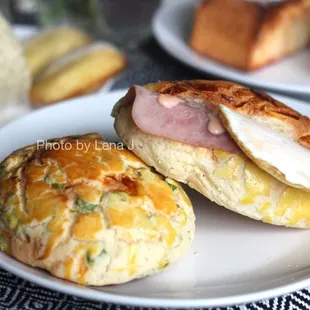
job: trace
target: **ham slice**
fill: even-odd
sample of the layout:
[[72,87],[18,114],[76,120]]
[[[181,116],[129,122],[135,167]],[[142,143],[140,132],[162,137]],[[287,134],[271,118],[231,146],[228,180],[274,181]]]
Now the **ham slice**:
[[224,128],[215,134],[213,128],[215,123],[217,127],[221,126],[220,120],[216,113],[208,103],[200,99],[184,98],[179,98],[179,103],[175,104],[175,97],[172,105],[161,104],[162,101],[159,93],[151,91],[141,86],[133,86],[124,99],[123,103],[125,106],[132,105],[132,118],[139,129],[146,133],[166,138],[195,146],[218,149],[229,152],[237,153],[241,152],[239,148]]

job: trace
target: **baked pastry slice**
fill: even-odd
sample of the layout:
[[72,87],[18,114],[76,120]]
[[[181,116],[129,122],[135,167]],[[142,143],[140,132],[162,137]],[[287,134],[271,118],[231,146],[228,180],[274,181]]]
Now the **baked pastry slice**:
[[254,70],[301,50],[310,44],[310,0],[272,1],[226,0],[209,0],[200,2],[196,9],[193,27],[190,39],[190,46],[201,55],[205,55],[222,63],[244,70]]
[[[283,175],[273,171],[269,173],[272,168],[264,162],[256,164],[236,145],[241,140],[229,134],[237,132],[225,128],[231,122],[222,122],[219,116],[221,106],[246,117],[267,128],[290,139],[291,143],[304,147],[305,151],[310,152],[310,120],[282,103],[261,92],[251,90],[241,85],[229,82],[196,80],[190,81],[162,82],[148,85],[132,87],[126,96],[117,103],[113,112],[116,131],[126,145],[133,146],[132,151],[140,158],[165,176],[187,184],[217,204],[248,217],[268,223],[293,227],[310,227],[310,194],[305,188],[301,189],[283,182]],[[293,160],[298,160],[298,158],[288,158],[287,165]],[[251,134],[251,125],[246,130]]]
[[118,284],[157,273],[163,270],[182,255],[193,240],[194,232],[194,214],[190,201],[179,184],[155,173],[133,154],[119,145],[104,142],[98,134],[90,134],[83,136],[67,137],[48,141],[44,146],[40,144],[25,147],[11,154],[0,165],[0,249],[6,253],[31,266],[43,268],[58,277],[86,285],[97,285]]
[[74,27],[70,26],[62,26],[43,31],[24,42],[24,52],[28,65],[34,80],[41,73],[43,69],[52,63],[52,62],[68,53],[91,43],[92,39],[89,35]]
[[67,99],[93,92],[101,88],[106,83],[108,79],[112,78],[124,69],[127,65],[127,61],[125,57],[117,48],[110,44],[102,42],[97,42],[68,54],[54,62],[49,66],[44,71],[36,80],[31,90],[30,95],[31,102],[35,105],[40,106],[58,102]]

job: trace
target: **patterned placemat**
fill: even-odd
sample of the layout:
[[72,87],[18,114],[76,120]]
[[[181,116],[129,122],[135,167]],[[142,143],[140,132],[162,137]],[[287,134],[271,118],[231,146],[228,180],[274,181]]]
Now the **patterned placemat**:
[[[137,308],[130,306],[124,306],[95,302],[90,301],[52,291],[23,280],[9,273],[0,269],[0,310],[68,310],[72,309],[83,310],[105,309],[110,310],[142,310],[143,308]],[[129,57],[133,64],[115,83],[113,89],[123,88],[135,84],[143,84],[160,80],[168,80],[197,79],[201,78],[208,79],[214,79],[215,77],[195,71],[181,64],[165,53],[157,44],[153,38],[143,45],[138,52],[129,52]],[[225,309],[230,310],[272,310],[299,310],[310,309],[310,288],[277,298],[245,305],[234,306],[223,308],[217,308],[217,310]]]
[[[123,306],[98,302],[94,302],[76,297],[63,294],[46,289],[45,289],[15,276],[0,269],[0,310],[69,310],[73,309],[80,310],[95,310],[99,309],[112,310],[155,310],[155,308],[146,308],[127,306]],[[216,310],[287,310],[306,310],[310,309],[310,288],[297,292],[269,300],[254,303],[245,305],[234,306],[223,308],[216,308]]]

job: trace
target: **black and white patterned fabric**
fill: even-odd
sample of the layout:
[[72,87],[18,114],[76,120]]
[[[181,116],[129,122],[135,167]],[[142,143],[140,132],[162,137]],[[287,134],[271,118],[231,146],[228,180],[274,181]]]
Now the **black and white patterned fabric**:
[[[136,310],[153,310],[153,308],[144,308],[129,306],[123,306],[86,300],[76,297],[63,294],[46,289],[21,279],[0,269],[0,310],[76,310]],[[251,304],[234,306],[223,308],[212,308],[215,310],[286,310],[306,310],[310,309],[310,288],[298,292],[269,300],[257,302]]]
[[[143,308],[130,306],[124,306],[95,302],[55,292],[41,287],[19,278],[5,271],[0,269],[0,310],[69,310],[73,309],[80,310],[95,310],[99,309],[112,310],[143,310]],[[134,65],[129,68],[115,83],[113,89],[125,88],[133,84],[143,84],[160,80],[170,80],[193,79],[205,78],[206,79],[215,79],[216,77],[197,72],[183,65],[165,53],[157,44],[153,38],[142,46],[139,52],[129,52],[129,59]],[[245,305],[241,305],[222,308],[217,308],[217,310],[225,309],[230,310],[299,310],[310,309],[310,288],[273,299]]]

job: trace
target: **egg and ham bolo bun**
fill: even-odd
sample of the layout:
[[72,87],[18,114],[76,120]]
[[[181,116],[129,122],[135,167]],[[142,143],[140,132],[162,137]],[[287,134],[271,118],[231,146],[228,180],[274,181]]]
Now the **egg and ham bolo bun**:
[[[8,254],[29,265],[46,269],[54,275],[80,284],[95,285],[117,284],[160,272],[182,255],[193,240],[194,232],[194,215],[190,201],[181,187],[177,182],[163,177],[154,172],[132,153],[127,150],[105,143],[97,133],[82,136],[68,137],[52,140],[44,147],[39,148],[35,145],[24,147],[11,154],[0,165],[0,249]],[[49,147],[53,142],[56,147]]]
[[[251,90],[241,85],[229,82],[196,80],[192,81],[163,82],[142,86],[133,86],[124,98],[117,103],[112,113],[115,118],[115,128],[124,143],[133,147],[133,152],[145,162],[167,177],[185,183],[219,205],[246,216],[272,224],[303,228],[310,227],[310,175],[308,166],[301,159],[309,158],[310,136],[310,123],[309,119],[262,92]],[[299,156],[299,149],[303,149],[303,156]],[[264,142],[267,137],[273,141]],[[281,154],[281,158],[274,157]],[[280,152],[282,146],[284,151]]]

